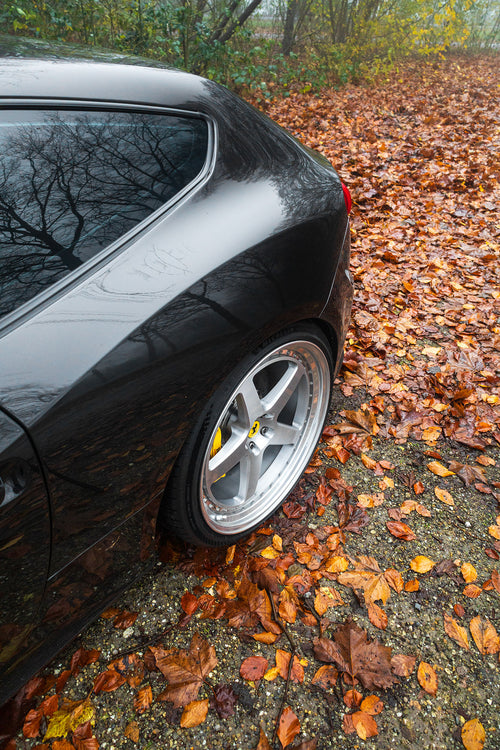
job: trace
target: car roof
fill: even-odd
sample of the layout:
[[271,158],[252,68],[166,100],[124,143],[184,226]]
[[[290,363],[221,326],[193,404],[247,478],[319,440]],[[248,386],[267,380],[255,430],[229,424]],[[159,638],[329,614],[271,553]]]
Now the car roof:
[[25,99],[77,100],[164,106],[176,108],[195,110],[200,100],[207,95],[204,79],[188,73],[166,67],[146,66],[147,61],[121,63],[68,59],[22,59],[18,57],[1,57],[0,62],[0,99],[14,100]]

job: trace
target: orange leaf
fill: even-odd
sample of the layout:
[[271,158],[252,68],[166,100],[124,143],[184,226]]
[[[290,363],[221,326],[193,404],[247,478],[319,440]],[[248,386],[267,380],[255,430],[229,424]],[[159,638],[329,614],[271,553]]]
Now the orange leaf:
[[280,717],[277,735],[283,748],[292,743],[294,739],[300,732],[300,724],[297,717],[290,707],[286,706],[282,712]]
[[461,567],[461,572],[464,579],[466,583],[471,583],[477,579],[477,572],[473,565],[469,563],[464,563]]
[[384,704],[377,695],[371,695],[362,700],[361,706],[361,710],[373,716],[379,714],[383,710]]
[[473,719],[468,721],[463,725],[461,733],[462,741],[466,750],[482,750],[485,742],[485,731],[481,723],[478,719]]
[[261,726],[260,731],[260,735],[258,744],[256,750],[272,750],[271,746],[267,737]]
[[467,632],[463,626],[459,625],[457,621],[452,617],[445,613],[444,616],[444,629],[448,636],[454,640],[463,648],[470,650],[468,639]]
[[450,493],[446,490],[438,487],[435,487],[434,491],[437,498],[444,503],[451,506],[454,506],[454,502],[453,498]]
[[416,495],[420,495],[421,494],[425,491],[425,487],[421,481],[418,481],[413,485],[413,489]]
[[418,579],[411,579],[405,583],[405,591],[408,592],[413,592],[418,590],[420,585]]
[[140,714],[147,710],[150,706],[153,698],[151,686],[148,684],[139,690],[134,700],[134,708],[136,712]]
[[183,610],[186,614],[191,615],[195,612],[198,607],[198,600],[196,596],[190,592],[185,592],[181,598],[181,606]]
[[240,667],[240,674],[242,678],[251,681],[260,680],[264,675],[268,667],[268,660],[262,656],[250,656],[243,661]]
[[374,603],[368,603],[368,616],[371,623],[376,627],[380,629],[385,630],[388,623],[388,619],[387,615],[383,609]]
[[351,689],[346,692],[343,697],[344,703],[350,708],[357,708],[361,705],[362,699],[362,694],[355,689]]
[[417,678],[419,683],[426,693],[430,694],[431,696],[435,697],[437,692],[438,682],[436,673],[433,667],[429,664],[425,662],[420,662],[417,673]]
[[252,636],[256,641],[270,645],[275,642],[278,638],[277,634],[270,633],[266,631],[266,632],[257,633]]
[[322,665],[317,671],[312,680],[312,684],[317,685],[325,690],[332,686],[336,683],[338,676],[338,672],[336,668],[332,665]]
[[378,731],[377,724],[374,718],[369,714],[363,711],[359,711],[352,714],[352,721],[355,729],[359,737],[364,740],[377,735]]
[[189,702],[185,707],[180,720],[180,726],[184,728],[190,728],[195,727],[201,724],[205,721],[207,715],[209,703],[208,699],[198,700]]
[[470,623],[470,631],[478,649],[483,655],[490,654],[494,654],[500,651],[500,639],[495,628],[488,619],[483,619],[479,616],[475,616]]
[[304,669],[298,658],[294,654],[292,666],[290,672],[290,662],[291,654],[285,650],[277,649],[276,654],[276,665],[282,678],[286,680],[289,674],[292,682],[302,683],[304,679]]
[[422,555],[417,556],[411,561],[410,566],[413,571],[419,573],[425,573],[431,570],[435,566],[435,562],[429,558]]
[[445,477],[450,476],[454,474],[454,472],[450,471],[443,465],[437,461],[433,461],[427,464],[427,468],[433,473],[441,477]]
[[455,613],[458,617],[463,617],[465,614],[465,610],[463,606],[461,604],[457,603],[458,604],[455,604],[453,608]]
[[463,593],[464,595],[470,598],[478,598],[482,592],[482,589],[478,586],[474,584],[469,584],[464,588]]

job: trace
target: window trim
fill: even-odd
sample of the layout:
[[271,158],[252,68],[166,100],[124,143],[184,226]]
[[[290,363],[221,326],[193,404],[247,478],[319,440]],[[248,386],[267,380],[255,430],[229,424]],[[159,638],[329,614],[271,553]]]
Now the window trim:
[[198,192],[208,182],[214,171],[217,153],[217,126],[215,121],[206,114],[201,112],[160,106],[81,100],[29,98],[18,99],[1,98],[0,103],[0,113],[4,110],[32,110],[122,112],[144,114],[144,113],[201,119],[206,122],[208,135],[206,160],[198,175],[168,201],[150,214],[79,267],[70,271],[63,277],[0,319],[0,339],[14,328],[61,296],[68,289],[101,268],[110,257],[127,249],[139,235],[146,231],[174,207]]

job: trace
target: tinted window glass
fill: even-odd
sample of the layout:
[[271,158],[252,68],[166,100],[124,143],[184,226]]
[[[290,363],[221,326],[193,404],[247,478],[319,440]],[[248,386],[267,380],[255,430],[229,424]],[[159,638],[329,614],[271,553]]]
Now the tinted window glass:
[[208,134],[206,122],[197,118],[136,113],[65,111],[17,111],[0,111],[0,316],[11,311],[82,264],[170,199],[197,176],[206,160]]

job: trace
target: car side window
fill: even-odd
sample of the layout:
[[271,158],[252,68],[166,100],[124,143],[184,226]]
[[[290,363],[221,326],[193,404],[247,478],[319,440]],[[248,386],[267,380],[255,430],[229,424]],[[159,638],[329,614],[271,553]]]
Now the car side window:
[[17,109],[0,111],[0,318],[12,311],[90,259],[176,195],[200,173],[206,161],[208,142],[207,122],[196,117],[133,112]]

